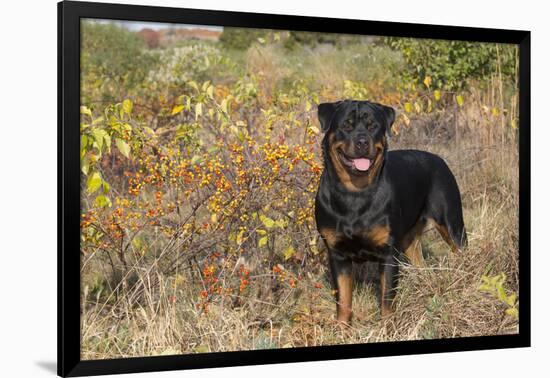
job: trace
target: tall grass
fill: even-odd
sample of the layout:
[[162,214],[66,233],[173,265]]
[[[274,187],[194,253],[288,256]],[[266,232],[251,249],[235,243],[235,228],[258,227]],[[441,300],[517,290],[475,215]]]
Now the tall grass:
[[[176,208],[146,224],[118,245],[83,243],[82,268],[81,356],[86,359],[210,352],[504,334],[517,332],[517,319],[505,313],[508,305],[479,289],[483,277],[505,273],[505,289],[512,294],[518,290],[518,165],[517,130],[512,126],[517,116],[517,91],[507,93],[498,74],[482,89],[473,83],[462,106],[457,104],[453,93],[440,101],[433,111],[405,111],[405,102],[424,98],[399,89],[393,73],[402,67],[401,59],[388,49],[372,46],[343,50],[327,47],[285,53],[281,46],[253,45],[242,58],[247,68],[234,79],[215,84],[215,99],[230,93],[245,100],[229,109],[241,123],[233,122],[233,131],[220,132],[217,125],[206,121],[207,108],[199,115],[189,112],[174,122],[165,114],[156,149],[177,150],[177,144],[161,140],[183,124],[197,118],[202,124],[193,137],[203,141],[197,150],[228,165],[222,173],[238,175],[236,155],[245,160],[239,169],[256,174],[261,179],[245,199],[225,221],[213,222],[208,204],[212,181],[185,199],[178,183],[160,187],[161,197],[176,197]],[[314,102],[342,98],[349,95],[383,101],[395,107],[400,114],[389,142],[390,149],[413,148],[435,152],[445,159],[457,178],[462,196],[469,246],[462,254],[452,254],[434,230],[426,230],[422,244],[427,267],[416,268],[403,261],[394,315],[380,319],[376,283],[367,277],[354,287],[354,322],[347,328],[335,322],[335,303],[329,283],[325,249],[313,226],[311,208],[321,156]],[[306,145],[313,158],[297,158],[299,152],[269,151],[257,158],[252,147],[238,156],[228,150],[246,127],[249,138],[264,144],[266,134],[275,141],[273,148]],[[131,185],[119,172],[131,169],[114,156],[102,169],[123,202]],[[275,220],[287,220],[283,227],[265,225],[271,222],[254,219],[264,212]],[[154,189],[140,193],[142,203],[156,203]],[[277,153],[285,157],[276,171],[266,156]],[[162,157],[140,156],[148,165],[162,164]],[[114,215],[114,207],[104,211],[105,226]],[[84,208],[94,208],[91,196],[84,194]],[[196,231],[204,220],[219,226]],[[203,151],[217,144],[219,149],[209,154]],[[291,171],[285,163],[297,159]],[[262,230],[270,236],[262,243]],[[142,120],[151,119],[144,110]]]

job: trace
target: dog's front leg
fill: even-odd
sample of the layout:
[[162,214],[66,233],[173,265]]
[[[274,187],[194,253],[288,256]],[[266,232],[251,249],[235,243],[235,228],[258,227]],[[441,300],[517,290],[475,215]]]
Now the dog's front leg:
[[333,287],[335,291],[335,295],[337,304],[337,320],[346,323],[350,323],[352,315],[352,295],[353,289],[352,266],[352,261],[349,259],[344,257],[336,251],[330,248],[329,249],[329,260]]
[[385,317],[393,313],[393,303],[395,296],[398,283],[398,278],[399,268],[398,263],[391,251],[379,264],[380,276],[380,289],[381,293],[380,298],[380,309],[382,317]]

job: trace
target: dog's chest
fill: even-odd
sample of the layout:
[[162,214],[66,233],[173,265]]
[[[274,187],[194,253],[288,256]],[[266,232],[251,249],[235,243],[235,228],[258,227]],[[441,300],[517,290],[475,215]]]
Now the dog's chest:
[[328,247],[338,252],[346,257],[356,261],[362,261],[379,258],[385,253],[390,237],[390,230],[388,226],[381,225],[373,225],[366,227],[352,228],[340,227],[320,229],[320,232]]

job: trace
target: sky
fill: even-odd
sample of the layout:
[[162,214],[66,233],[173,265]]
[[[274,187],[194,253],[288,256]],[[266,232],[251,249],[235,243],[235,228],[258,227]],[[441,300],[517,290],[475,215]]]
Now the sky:
[[212,30],[217,30],[222,31],[224,27],[218,26],[197,25],[187,24],[174,24],[166,23],[146,22],[136,21],[114,20],[95,20],[93,21],[104,23],[112,23],[126,28],[133,31],[138,31],[144,28],[148,28],[156,30],[167,28],[186,28],[193,29],[198,28]]

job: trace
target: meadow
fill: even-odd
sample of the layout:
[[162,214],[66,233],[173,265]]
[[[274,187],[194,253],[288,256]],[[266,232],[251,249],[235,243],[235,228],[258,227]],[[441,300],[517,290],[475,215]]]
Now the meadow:
[[[505,334],[518,332],[518,125],[517,50],[515,46],[461,42],[225,29],[218,39],[155,39],[108,24],[82,23],[81,78],[81,358],[90,359],[261,349]],[[426,231],[421,245],[427,266],[418,269],[403,261],[394,315],[380,319],[375,284],[369,278],[369,267],[357,267],[354,297],[354,322],[347,328],[335,322],[335,302],[329,280],[326,251],[314,224],[313,203],[322,167],[321,133],[316,113],[317,104],[346,98],[371,100],[394,107],[398,115],[389,137],[389,149],[413,148],[435,152],[444,158],[457,178],[462,196],[469,247],[455,255],[433,229]]]

